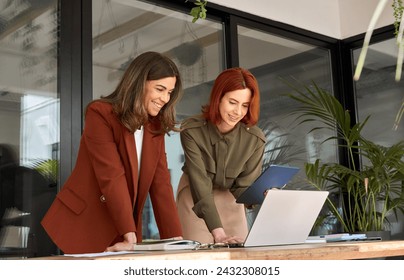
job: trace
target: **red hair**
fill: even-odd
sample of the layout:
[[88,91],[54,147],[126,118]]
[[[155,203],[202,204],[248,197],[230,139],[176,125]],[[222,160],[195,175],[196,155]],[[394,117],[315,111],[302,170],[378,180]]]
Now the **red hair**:
[[210,96],[210,100],[208,105],[203,106],[202,111],[204,118],[216,125],[222,121],[219,110],[219,104],[224,95],[228,92],[247,88],[251,90],[251,99],[247,114],[244,117],[241,121],[248,126],[252,126],[257,124],[259,118],[260,102],[260,94],[257,80],[251,72],[245,69],[238,67],[226,69],[219,74],[214,83]]

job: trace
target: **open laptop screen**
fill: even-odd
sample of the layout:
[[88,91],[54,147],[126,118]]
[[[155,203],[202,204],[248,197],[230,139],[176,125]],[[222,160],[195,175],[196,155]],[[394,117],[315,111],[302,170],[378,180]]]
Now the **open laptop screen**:
[[269,190],[244,243],[244,247],[259,246],[277,245],[296,244],[305,243],[308,236],[322,208],[329,193],[328,191],[290,190]]

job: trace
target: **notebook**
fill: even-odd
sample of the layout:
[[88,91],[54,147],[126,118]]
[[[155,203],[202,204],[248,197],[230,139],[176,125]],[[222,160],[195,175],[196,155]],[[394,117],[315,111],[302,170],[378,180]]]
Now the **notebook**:
[[277,245],[298,244],[305,243],[329,193],[328,191],[288,190],[279,190],[273,189],[268,191],[254,222],[247,236],[245,241],[242,245],[243,247],[264,246]]
[[248,205],[261,204],[264,199],[264,192],[269,189],[274,188],[283,188],[292,178],[292,177],[298,173],[299,169],[298,167],[289,166],[283,165],[270,165],[256,180],[252,185],[248,188],[237,198],[236,202],[241,203]]
[[192,250],[197,248],[201,245],[199,242],[192,240],[185,240],[167,239],[163,239],[161,240],[147,240],[140,243],[133,244],[135,245],[134,246],[133,250],[136,251],[143,251],[164,250]]

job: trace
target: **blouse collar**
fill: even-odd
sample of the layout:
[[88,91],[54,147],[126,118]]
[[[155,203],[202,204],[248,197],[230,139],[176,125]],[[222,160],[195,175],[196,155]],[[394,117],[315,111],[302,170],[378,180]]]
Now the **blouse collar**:
[[208,121],[207,124],[210,137],[212,146],[223,139],[228,143],[229,143],[233,142],[237,135],[239,134],[240,128],[244,124],[240,122],[236,124],[234,128],[230,131],[227,133],[223,134],[218,130],[217,126],[212,123]]

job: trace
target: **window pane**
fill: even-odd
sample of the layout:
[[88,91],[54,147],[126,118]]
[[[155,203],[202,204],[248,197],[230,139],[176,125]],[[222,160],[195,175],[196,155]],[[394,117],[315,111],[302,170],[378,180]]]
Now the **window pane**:
[[[359,122],[363,122],[369,115],[370,117],[362,131],[364,137],[382,146],[389,147],[398,142],[404,140],[404,119],[402,119],[397,128],[393,129],[394,123],[400,107],[404,101],[404,85],[403,78],[398,82],[395,81],[397,57],[397,48],[396,38],[387,40],[372,44],[369,47],[360,79],[354,84],[357,110],[357,117]],[[391,213],[388,217],[389,221],[389,228],[393,239],[402,239],[403,215],[399,211],[397,217]],[[361,49],[357,49],[353,51],[353,58],[356,65]],[[364,157],[361,160],[363,165],[369,165],[369,160]]]
[[[200,113],[201,105],[207,103],[209,95],[211,82],[223,68],[224,61],[223,57],[222,24],[209,20],[202,20],[192,23],[192,17],[187,14],[177,12],[170,9],[146,3],[142,1],[131,1],[114,0],[110,1],[93,1],[93,99],[112,92],[115,88],[128,63],[136,56],[147,51],[155,51],[163,53],[172,58],[179,68],[181,75],[185,92],[183,97],[176,109],[179,122],[186,116]],[[178,134],[174,133],[170,137],[166,137],[166,148],[172,183],[175,194],[182,171],[182,150]],[[157,238],[158,233],[155,226],[149,201],[146,206],[144,219],[148,225],[144,227],[143,238]]]
[[[400,82],[395,82],[395,75],[397,59],[397,49],[396,39],[391,39],[370,45],[360,79],[355,84],[356,99],[358,116],[359,121],[364,121],[367,116],[371,116],[363,131],[365,137],[377,143],[385,146],[389,146],[404,138],[404,122],[401,121],[397,130],[392,129],[397,114],[401,105],[404,101],[404,82],[402,77]],[[353,50],[354,61],[358,60],[361,49]]]
[[[322,142],[329,137],[331,132],[323,131],[315,131],[308,133],[314,125],[313,123],[296,126],[295,115],[289,115],[299,104],[283,95],[294,92],[287,82],[299,87],[312,85],[312,81],[332,94],[332,79],[329,50],[295,41],[262,31],[249,28],[245,26],[238,26],[239,58],[240,66],[249,69],[257,78],[261,94],[260,120],[258,125],[264,130],[267,140],[264,156],[263,169],[267,169],[270,164],[285,164],[300,167],[300,171],[288,184],[287,188],[298,189],[307,187],[305,180],[304,162],[314,162],[317,158],[324,162],[335,162],[337,157],[337,143],[329,141],[324,143]],[[326,234],[334,231],[336,227],[335,220],[325,206],[322,215],[324,219],[319,227],[315,227],[315,234]],[[259,207],[247,210],[247,218],[250,227],[253,223]]]
[[335,161],[337,149],[334,142],[319,144],[330,136],[324,131],[317,131],[306,134],[314,124],[307,125],[291,126],[295,117],[289,115],[298,105],[284,94],[293,92],[292,88],[285,83],[285,81],[300,85],[309,85],[314,81],[321,87],[326,89],[333,93],[329,51],[318,47],[298,42],[259,30],[255,30],[244,26],[238,26],[238,33],[240,60],[240,66],[247,68],[257,77],[261,91],[260,126],[266,134],[268,142],[264,159],[264,169],[270,164],[287,164],[301,167],[301,171],[290,184],[291,187],[300,188],[303,181],[301,177],[304,173],[303,162],[313,162],[318,158],[325,162]]
[[51,255],[56,253],[56,249],[39,223],[52,202],[57,191],[59,158],[59,98],[57,90],[57,50],[58,36],[57,1],[12,1],[0,0],[0,8],[0,75],[0,144],[0,214],[1,220],[0,247],[0,257],[30,257]]

